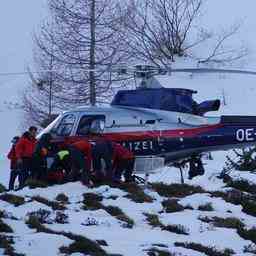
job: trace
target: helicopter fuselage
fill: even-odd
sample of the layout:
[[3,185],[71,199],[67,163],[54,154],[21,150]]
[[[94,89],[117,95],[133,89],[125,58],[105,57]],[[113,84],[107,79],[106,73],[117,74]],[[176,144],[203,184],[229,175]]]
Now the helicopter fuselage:
[[[108,107],[80,107],[62,114],[47,128],[42,133],[50,132],[53,134],[55,143],[68,145],[78,140],[87,139],[93,143],[103,137],[109,140],[120,143],[133,152],[137,156],[159,156],[164,157],[166,163],[172,162],[213,151],[226,150],[254,145],[256,142],[256,117],[242,116],[231,116],[209,117],[177,112],[142,108],[112,106]],[[96,134],[90,132],[90,125],[95,120],[101,120],[105,123],[103,133]]]

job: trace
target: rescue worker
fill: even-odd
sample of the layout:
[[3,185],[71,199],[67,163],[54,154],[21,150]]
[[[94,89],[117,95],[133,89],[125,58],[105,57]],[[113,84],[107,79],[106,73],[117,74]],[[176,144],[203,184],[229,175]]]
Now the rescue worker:
[[83,139],[84,140],[80,140],[72,144],[71,145],[83,153],[85,158],[86,166],[87,169],[90,173],[92,166],[92,145],[87,140]]
[[122,174],[124,174],[125,182],[130,182],[134,181],[132,174],[134,170],[134,166],[135,160],[134,154],[129,150],[122,146],[121,144],[117,143],[112,143],[113,147],[113,166],[115,178],[116,183],[121,181]]
[[[113,150],[113,146],[111,141],[106,140],[102,137],[93,145],[92,152],[93,166],[93,170],[95,174],[96,179],[98,182],[105,181],[105,180],[110,182],[114,181],[113,169],[112,162]],[[102,161],[104,162],[105,171],[103,174],[103,170]]]
[[10,161],[10,168],[11,172],[10,173],[9,186],[9,190],[13,190],[14,188],[14,184],[17,177],[18,177],[19,183],[20,185],[21,181],[21,178],[19,168],[18,170],[17,159],[15,147],[20,137],[16,136],[12,139],[12,146],[7,156]]
[[15,147],[16,154],[18,167],[21,171],[21,188],[25,183],[27,179],[31,174],[32,166],[32,156],[35,149],[36,142],[37,142],[36,138],[37,128],[33,126],[31,126],[27,132],[25,132],[19,140]]
[[50,133],[47,133],[43,134],[37,143],[34,150],[33,155],[32,178],[41,180],[45,180],[47,175],[47,156],[51,150],[51,144],[52,136]]
[[75,181],[81,179],[82,183],[85,185],[89,186],[93,185],[93,184],[89,178],[89,170],[88,170],[86,161],[84,153],[75,147],[75,146],[72,145],[62,150],[57,153],[52,164],[50,168],[50,173],[53,172],[58,171],[61,169],[65,171],[65,177],[66,177],[68,181]]

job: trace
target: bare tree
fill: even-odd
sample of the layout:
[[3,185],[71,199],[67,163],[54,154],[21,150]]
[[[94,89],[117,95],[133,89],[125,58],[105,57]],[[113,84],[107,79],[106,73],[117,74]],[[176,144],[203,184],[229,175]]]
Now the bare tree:
[[[230,29],[226,29],[220,33],[213,33],[202,27],[198,26],[199,17],[201,16],[201,12],[203,0],[146,0],[142,1],[136,0],[132,0],[131,9],[137,10],[130,15],[126,25],[130,35],[127,42],[133,50],[135,55],[143,61],[149,62],[158,65],[169,65],[174,61],[176,56],[178,57],[185,56],[192,57],[200,63],[207,63],[213,62],[221,64],[233,62],[247,55],[247,49],[244,47],[231,47],[228,43],[232,42],[233,37],[238,33],[240,25],[233,25]],[[206,56],[197,57],[194,52],[195,47],[206,48],[210,41],[211,45],[205,55]]]
[[[61,91],[62,95],[60,95],[64,100],[73,104],[89,103],[95,106],[97,99],[101,100],[103,93],[107,96],[111,85],[116,79],[112,77],[112,81],[109,81],[109,76],[105,74],[110,67],[128,59],[128,56],[124,38],[125,34],[124,30],[122,26],[125,15],[117,0],[111,0],[107,1],[99,0],[50,0],[49,5],[53,20],[50,30],[48,24],[42,27],[41,33],[36,39],[39,49],[48,55],[52,55],[55,63],[60,71],[56,70],[56,79],[62,83]],[[54,44],[54,51],[51,52],[50,44]],[[100,71],[95,72],[95,69]]]
[[201,42],[205,38],[200,38],[193,42],[188,43],[188,36],[195,20],[200,14],[200,9],[202,4],[202,0],[146,0],[142,2],[133,0],[133,7],[137,12],[131,12],[127,25],[131,38],[128,39],[130,43],[129,44],[139,58],[145,61],[149,61],[157,65],[161,64],[164,65],[174,61],[174,55],[182,56],[185,54],[187,49]]

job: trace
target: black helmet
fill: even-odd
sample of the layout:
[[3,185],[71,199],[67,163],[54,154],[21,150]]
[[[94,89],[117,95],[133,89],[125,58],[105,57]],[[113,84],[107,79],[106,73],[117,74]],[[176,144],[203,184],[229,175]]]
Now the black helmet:
[[18,136],[16,136],[12,138],[11,143],[16,144],[18,141],[20,137]]

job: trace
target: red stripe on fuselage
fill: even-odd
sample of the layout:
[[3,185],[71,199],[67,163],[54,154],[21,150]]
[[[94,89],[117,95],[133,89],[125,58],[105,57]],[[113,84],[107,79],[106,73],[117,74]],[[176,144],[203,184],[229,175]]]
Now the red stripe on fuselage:
[[160,137],[159,136],[167,138],[194,137],[200,134],[214,130],[223,127],[223,124],[217,124],[215,125],[211,125],[203,126],[195,128],[187,129],[163,130],[162,131],[158,130],[152,131],[144,131],[128,132],[106,133],[104,135],[107,139],[119,141],[128,141],[135,140],[133,141],[143,140],[147,140],[152,139]]

